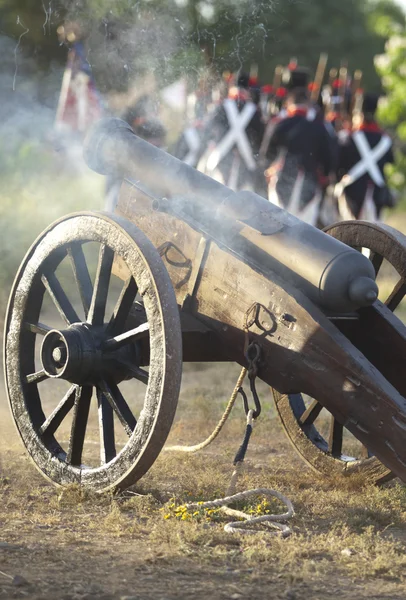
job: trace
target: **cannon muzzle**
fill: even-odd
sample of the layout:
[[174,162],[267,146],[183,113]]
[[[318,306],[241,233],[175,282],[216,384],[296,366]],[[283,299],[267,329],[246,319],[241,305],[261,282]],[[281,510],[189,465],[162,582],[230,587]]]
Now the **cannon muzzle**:
[[246,192],[237,193],[136,136],[129,125],[120,119],[105,119],[96,124],[85,142],[85,159],[90,168],[99,173],[119,179],[124,179],[148,194],[167,210],[175,212],[186,220],[191,219],[217,240],[239,254],[243,260],[255,263],[262,272],[272,274],[300,289],[316,304],[335,313],[349,312],[374,303],[378,296],[378,289],[375,280],[375,272],[371,262],[359,252],[298,219],[254,193]]

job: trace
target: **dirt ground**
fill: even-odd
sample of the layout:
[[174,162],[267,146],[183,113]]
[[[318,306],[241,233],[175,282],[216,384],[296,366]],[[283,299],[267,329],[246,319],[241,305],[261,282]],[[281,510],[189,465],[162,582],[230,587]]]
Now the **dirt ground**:
[[[163,451],[151,470],[136,486],[118,496],[86,494],[74,486],[61,490],[47,483],[31,463],[17,437],[3,397],[0,414],[0,598],[133,600],[216,599],[315,599],[335,598],[404,599],[406,595],[406,487],[396,480],[382,488],[365,485],[361,480],[344,479],[332,481],[320,478],[297,457],[278,424],[268,390],[263,386],[260,390],[264,408],[263,415],[255,429],[247,456],[245,472],[238,484],[239,490],[262,486],[277,489],[292,499],[296,513],[292,523],[293,535],[286,539],[264,533],[249,536],[224,532],[224,517],[218,514],[191,515],[183,520],[176,516],[176,506],[191,500],[213,499],[224,494],[232,471],[232,459],[242,439],[244,424],[242,407],[237,405],[221,436],[206,450],[193,456]],[[238,375],[238,367],[217,364],[209,368],[187,369],[175,425],[168,444],[200,441],[212,430]],[[282,507],[271,504],[272,511],[279,511]]]

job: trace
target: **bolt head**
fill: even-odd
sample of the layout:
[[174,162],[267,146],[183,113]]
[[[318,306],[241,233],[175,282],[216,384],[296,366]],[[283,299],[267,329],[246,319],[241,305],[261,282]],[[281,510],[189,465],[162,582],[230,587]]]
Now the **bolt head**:
[[52,356],[53,360],[59,365],[64,363],[62,362],[65,362],[66,358],[66,350],[63,346],[58,346],[52,350]]

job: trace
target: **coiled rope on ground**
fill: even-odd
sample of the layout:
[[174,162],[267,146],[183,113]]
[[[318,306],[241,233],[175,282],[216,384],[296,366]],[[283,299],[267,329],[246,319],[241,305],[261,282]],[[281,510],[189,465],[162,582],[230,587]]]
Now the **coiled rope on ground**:
[[[224,530],[229,533],[257,534],[264,531],[256,526],[265,524],[267,533],[287,537],[293,532],[285,522],[294,516],[294,508],[292,502],[285,496],[276,490],[265,488],[256,488],[236,493],[236,485],[242,470],[245,456],[252,431],[254,421],[253,417],[254,411],[248,410],[246,428],[243,442],[234,459],[234,470],[225,496],[211,501],[189,503],[185,505],[187,509],[219,508],[227,515],[241,520],[230,522],[224,525]],[[223,414],[217,425],[210,436],[201,443],[190,446],[176,445],[165,448],[166,451],[175,451],[193,453],[200,451],[210,445],[217,437],[223,428],[230,414],[247,373],[245,366],[241,371],[239,377]],[[229,505],[258,495],[270,498],[276,498],[287,507],[286,513],[254,516],[238,510],[230,508]]]

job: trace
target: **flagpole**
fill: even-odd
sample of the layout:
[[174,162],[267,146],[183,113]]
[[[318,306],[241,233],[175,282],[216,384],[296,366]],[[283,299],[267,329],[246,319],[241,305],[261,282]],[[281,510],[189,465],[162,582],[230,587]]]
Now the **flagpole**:
[[63,77],[60,94],[59,96],[54,125],[56,129],[61,122],[62,122],[62,118],[65,112],[69,89],[71,83],[72,77],[72,66],[74,62],[75,56],[75,52],[73,49],[69,49],[68,58]]
[[316,72],[314,82],[314,86],[311,92],[310,100],[316,103],[319,97],[324,77],[328,59],[328,53],[321,53],[320,56],[319,61]]
[[359,69],[354,72],[352,87],[352,94],[350,110],[350,114],[351,120],[355,109],[356,110],[360,102],[360,98],[362,97],[361,82],[362,82],[363,72]]

